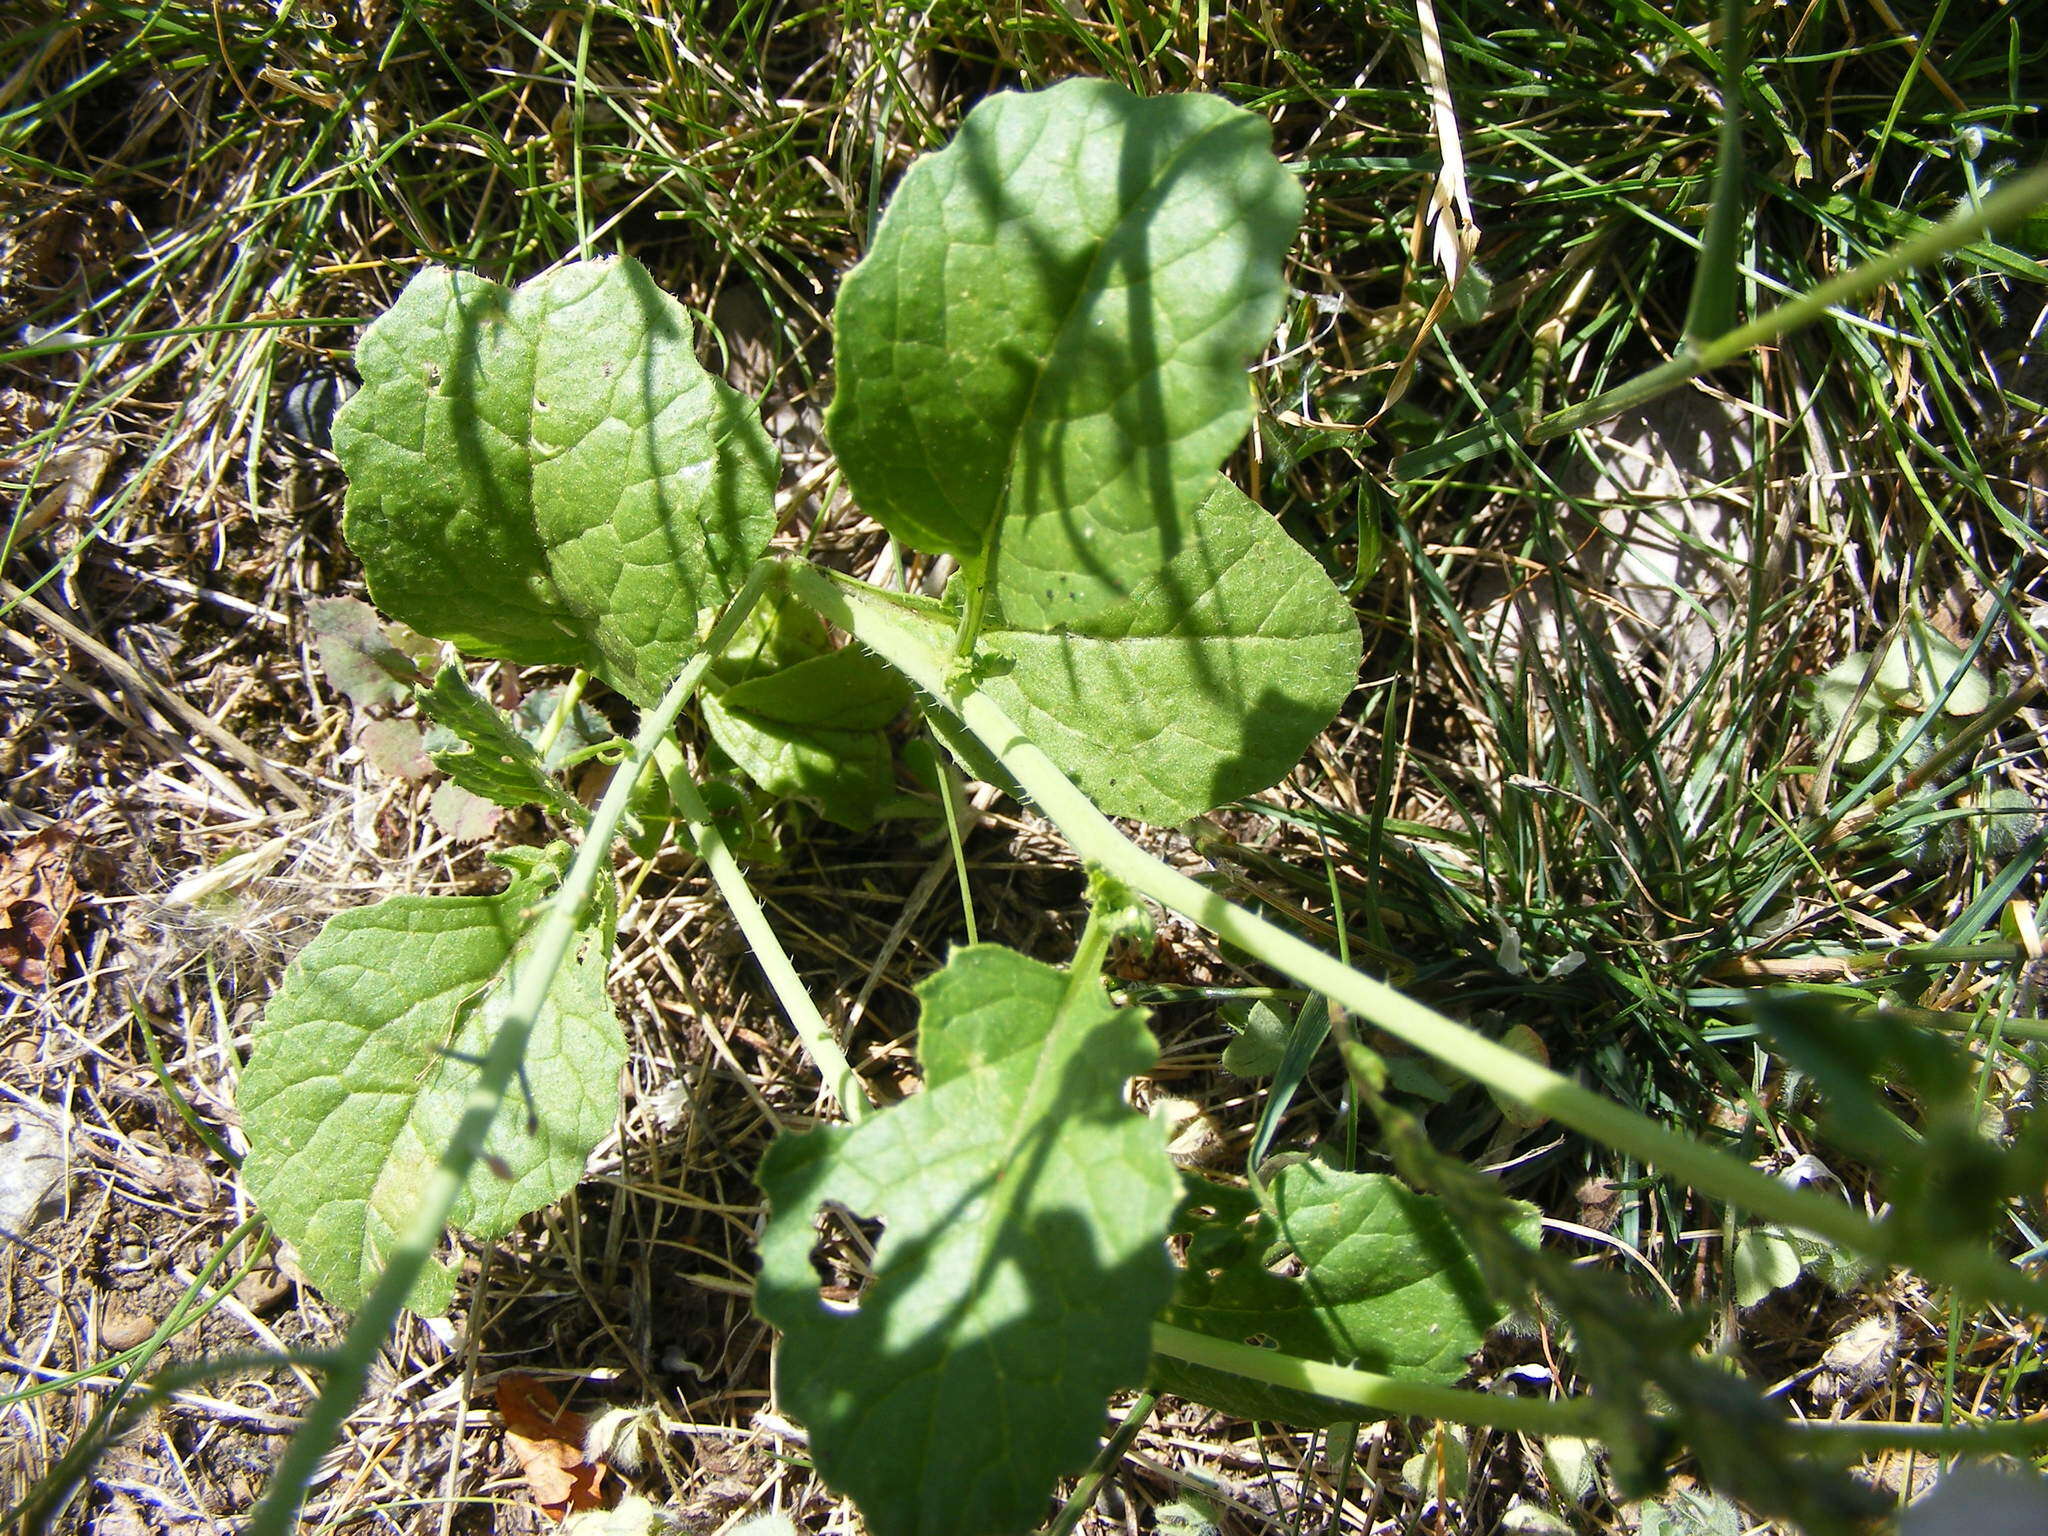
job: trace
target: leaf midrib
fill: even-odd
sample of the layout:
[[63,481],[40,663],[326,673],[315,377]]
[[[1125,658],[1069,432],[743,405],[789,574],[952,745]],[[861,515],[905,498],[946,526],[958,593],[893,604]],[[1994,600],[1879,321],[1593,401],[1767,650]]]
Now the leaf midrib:
[[[1055,1076],[1054,1064],[1076,1005],[1086,999],[1081,989],[1093,980],[1069,969],[1050,1027],[1046,1030],[1035,1053],[1030,1076],[1009,1129],[999,1149],[998,1169],[1014,1168],[1016,1154],[1028,1139],[1026,1129],[1042,1119],[1049,1094],[1048,1080]],[[973,1273],[977,1280],[987,1274],[997,1233],[1004,1231],[1027,1179],[998,1179],[987,1212],[979,1224]],[[930,1414],[925,1425],[924,1444],[930,1448],[942,1438],[942,1428],[936,1421],[940,1399],[936,1393],[930,1398]],[[962,1342],[958,1329],[946,1337],[938,1369],[943,1374]],[[991,1372],[1001,1376],[1001,1360],[991,1351],[988,1358]],[[983,1070],[1001,1070],[998,1062]]]
[[[981,578],[985,590],[994,596],[1004,526],[1009,519],[1018,456],[1029,430],[1036,425],[1035,414],[1046,377],[1060,358],[1078,318],[1089,308],[1088,296],[1098,292],[1098,279],[1107,253],[1129,226],[1137,210],[1153,205],[1154,195],[1194,147],[1232,126],[1231,118],[1220,117],[1197,129],[1178,145],[1139,194],[1123,207],[1110,230],[1098,241],[1083,282],[1075,289],[1075,298],[1059,322],[1044,359],[1034,375],[1030,392],[1010,438],[982,560]],[[1141,99],[1133,116],[1147,109]]]

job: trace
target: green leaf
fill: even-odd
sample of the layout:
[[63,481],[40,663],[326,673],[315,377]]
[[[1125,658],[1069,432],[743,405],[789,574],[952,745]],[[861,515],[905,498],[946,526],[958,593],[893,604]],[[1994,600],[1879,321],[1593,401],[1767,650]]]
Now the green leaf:
[[1746,1309],[1757,1305],[1779,1290],[1795,1283],[1801,1275],[1803,1266],[1800,1246],[1787,1231],[1775,1225],[1761,1224],[1744,1228],[1738,1235],[1732,1260],[1731,1272],[1737,1305]]
[[1990,684],[1984,673],[1970,662],[1967,649],[1948,639],[1916,614],[1911,616],[1881,665],[1875,683],[1875,688],[1902,711],[1916,713],[1948,689],[1952,678],[1956,683],[1941,707],[1948,716],[1971,716],[1982,712],[1991,702]]
[[1136,586],[1186,551],[1186,517],[1251,424],[1251,396],[1244,369],[1273,333],[1285,294],[1281,264],[1301,216],[1300,186],[1271,154],[1268,124],[1212,95],[1138,97],[1104,80],[1073,80],[1040,93],[995,95],[973,109],[949,148],[920,159],[902,179],[866,257],[843,282],[836,318],[836,393],[827,431],[859,504],[905,542],[989,571],[994,604],[1012,625],[1041,630],[1111,619]]
[[1874,685],[1865,691],[1862,684],[1871,660],[1867,652],[1853,652],[1814,681],[1809,718],[1810,728],[1823,746],[1833,740],[1846,717],[1851,721],[1838,757],[1839,767],[1852,770],[1871,762],[1885,749],[1889,732],[1885,698]]
[[[1384,1175],[1347,1173],[1307,1161],[1287,1165],[1265,1187],[1265,1204],[1251,1191],[1199,1182],[1188,1198],[1191,1210],[1211,1213],[1188,1223],[1187,1266],[1162,1321],[1212,1336],[1274,1347],[1284,1353],[1431,1384],[1452,1385],[1467,1373],[1467,1360],[1505,1313],[1487,1292],[1476,1262],[1443,1204]],[[1154,1362],[1153,1385],[1247,1418],[1276,1419],[1309,1428],[1358,1418],[1359,1408],[1162,1357]],[[1516,1236],[1533,1245],[1539,1214],[1524,1205]],[[1276,1273],[1271,1264],[1289,1254],[1302,1267],[1299,1276]]]
[[1271,335],[1285,292],[1281,263],[1300,217],[1300,188],[1271,153],[1268,124],[1212,96],[1137,97],[1108,82],[1090,80],[984,100],[946,150],[923,158],[905,175],[866,258],[843,283],[835,337],[838,387],[826,428],[859,503],[906,543],[957,555],[963,571],[930,623],[949,653],[961,605],[979,603],[973,676],[1105,811],[1170,824],[1272,785],[1337,711],[1355,680],[1360,650],[1356,621],[1320,566],[1216,470],[1249,429],[1252,399],[1244,368]]
[[1740,1536],[1750,1523],[1730,1500],[1708,1489],[1676,1489],[1660,1502],[1643,1504],[1638,1513],[1641,1536]]
[[564,790],[533,746],[498,709],[473,689],[459,667],[451,665],[441,668],[430,686],[419,688],[415,696],[423,711],[465,745],[430,752],[431,761],[459,787],[498,806],[543,805],[578,824],[588,821],[588,810]]
[[[891,724],[910,703],[910,690],[900,677],[864,651],[849,647],[823,652],[772,673],[757,675],[724,690],[718,697],[727,709],[760,719],[803,728],[837,731],[877,731]],[[815,617],[798,610],[815,625]]]
[[1224,1014],[1237,1035],[1224,1049],[1220,1062],[1225,1071],[1239,1078],[1270,1077],[1281,1066],[1293,1020],[1269,1002],[1261,1000],[1247,1005],[1225,1005]]
[[[569,707],[550,745],[541,756],[542,766],[555,773],[591,755],[590,749],[618,741],[618,735],[607,720],[588,704],[578,701]],[[564,685],[550,685],[524,695],[510,712],[513,728],[538,751],[540,741],[559,710],[567,690]]]
[[[1341,706],[1355,682],[1360,652],[1359,630],[1348,606],[1316,561],[1234,486],[1219,476],[1187,525],[1185,546],[1167,567],[1132,588],[1125,604],[1082,625],[1044,634],[993,620],[981,631],[982,688],[1106,813],[1171,825],[1265,788],[1282,778]],[[907,616],[920,621],[929,646],[941,653],[951,642],[952,620],[943,610],[904,603]]]
[[335,416],[334,448],[349,476],[345,531],[382,609],[475,655],[585,667],[642,706],[653,702],[765,547],[773,526],[774,451],[749,401],[707,373],[694,355],[690,317],[630,258],[569,263],[512,291],[475,275],[431,267],[416,275],[388,312],[364,332],[356,358],[364,386]]
[[778,800],[804,800],[830,821],[857,831],[871,827],[894,792],[893,764],[887,740],[877,731],[839,731],[795,726],[731,711],[709,694],[701,702],[703,720],[714,741],[756,786]]
[[[490,897],[397,897],[334,917],[287,971],[260,1024],[238,1092],[250,1150],[242,1171],[245,1184],[278,1234],[295,1246],[304,1273],[330,1301],[348,1308],[362,1303],[453,1133],[522,966],[543,904],[564,875],[569,849],[557,843],[546,850],[513,849],[497,856],[515,875],[504,894]],[[592,916],[554,982],[532,1032],[520,1087],[504,1104],[453,1214],[454,1225],[481,1238],[500,1236],[521,1215],[551,1203],[576,1183],[590,1150],[616,1122],[625,1039],[604,990],[614,922],[608,886],[602,911]],[[411,1294],[410,1306],[423,1313],[445,1312],[453,1293],[453,1273],[432,1261]]]
[[701,705],[705,725],[719,746],[759,788],[778,798],[808,800],[830,820],[858,831],[871,825],[895,793],[892,753],[884,729],[908,707],[911,692],[900,676],[857,647],[833,648],[821,620],[787,595],[759,605],[735,642],[712,668],[723,688],[705,695]]
[[[810,1428],[812,1454],[825,1481],[854,1498],[875,1535],[1024,1532],[1042,1522],[1055,1477],[1084,1467],[1097,1447],[1107,1395],[1145,1377],[1151,1324],[1173,1285],[1164,1239],[1180,1190],[1159,1129],[1123,1102],[1125,1081],[1152,1066],[1156,1052],[1139,1010],[1110,1006],[1096,977],[1061,972],[999,947],[957,950],[946,969],[921,985],[924,1092],[860,1123],[777,1137],[758,1175],[773,1211],[762,1240],[756,1310],[784,1333],[775,1362],[778,1402]],[[811,1260],[817,1209],[828,1200],[885,1225],[873,1277],[854,1310],[823,1302]]]

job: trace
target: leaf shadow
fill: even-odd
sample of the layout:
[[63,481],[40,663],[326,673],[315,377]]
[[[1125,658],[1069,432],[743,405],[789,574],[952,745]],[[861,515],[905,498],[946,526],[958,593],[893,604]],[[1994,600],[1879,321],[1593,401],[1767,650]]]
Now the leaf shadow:
[[[814,1132],[780,1139],[761,1169],[785,1237],[779,1255],[765,1238],[756,1308],[785,1334],[776,1365],[776,1399],[810,1428],[815,1461],[827,1481],[856,1500],[877,1536],[1027,1529],[1046,1518],[1055,1478],[1085,1466],[1098,1443],[1107,1396],[1144,1380],[1150,1355],[1150,1322],[1172,1292],[1172,1268],[1163,1241],[1119,1242],[1082,1204],[1092,1180],[1113,1180],[1114,1170],[1074,1170],[1058,1144],[1061,1137],[1130,1125],[1134,1118],[1084,1041],[1070,1054],[1045,1102],[1054,1106],[1010,1146],[986,1147],[969,1175],[932,1201],[928,1188],[953,1159],[942,1139],[893,1151],[930,1156],[897,1191],[879,1187],[857,1167],[866,1149],[916,1134],[938,1113],[914,1107],[948,1092],[941,1086],[865,1124],[875,1130]],[[808,1221],[829,1200],[885,1223],[874,1278],[852,1311],[822,1300],[808,1267]],[[938,1110],[974,1117],[972,1082]],[[989,1224],[990,1206],[1001,1203],[1010,1218]],[[912,1124],[882,1127],[909,1109]]]
[[[1166,612],[1182,618],[1223,573],[1194,534],[1193,513],[1208,489],[1183,497],[1161,425],[1169,419],[1163,369],[1190,338],[1162,337],[1154,298],[1155,214],[1201,167],[1198,151],[1211,128],[1181,138],[1146,131],[1145,114],[1180,110],[1168,99],[1140,100],[1118,143],[1115,190],[1118,218],[1080,261],[1061,254],[1038,228],[1035,209],[1011,188],[992,131],[970,118],[954,144],[977,221],[1001,228],[1027,250],[1039,282],[1063,313],[1049,356],[1039,356],[1012,342],[999,356],[1016,378],[1031,380],[1026,415],[1055,416],[1098,404],[1084,397],[1090,385],[1129,374],[1134,385],[1115,396],[1106,412],[1135,447],[1135,497],[1157,538],[1137,541],[1158,563],[1133,573],[1101,547],[1121,542],[1088,515],[1102,486],[1082,483],[1104,466],[1071,463],[1065,433],[1027,434],[989,543],[988,581],[1000,595],[1005,515],[1012,504],[1050,509],[1035,514],[1059,519],[1065,547],[1088,579],[1125,597],[1149,582]],[[1027,627],[1116,637],[1119,617],[1111,610],[1060,620],[1057,609],[1079,596],[1056,570],[1042,573],[1046,622]],[[1217,701],[1233,696],[1232,680],[1221,676],[1206,648],[1192,642],[1183,647],[1188,684]],[[1208,196],[1234,198],[1237,221],[1263,216],[1234,189],[1210,185]],[[1100,313],[1120,288],[1123,299],[1120,327]],[[1193,573],[1183,568],[1184,551],[1200,562]]]

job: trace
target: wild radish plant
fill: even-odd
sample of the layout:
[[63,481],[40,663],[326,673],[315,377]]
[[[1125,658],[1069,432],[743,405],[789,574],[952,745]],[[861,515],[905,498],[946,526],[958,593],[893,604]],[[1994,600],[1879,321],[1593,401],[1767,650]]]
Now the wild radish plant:
[[[349,486],[345,531],[385,612],[473,657],[581,668],[642,711],[599,805],[586,814],[527,742],[450,667],[413,689],[424,711],[473,747],[440,762],[476,794],[554,811],[575,839],[500,854],[512,881],[497,897],[400,897],[332,919],[273,997],[242,1080],[247,1185],[312,1282],[358,1315],[326,1393],[288,1455],[258,1529],[281,1528],[399,1307],[446,1308],[455,1279],[433,1256],[448,1223],[485,1240],[564,1193],[615,1116],[624,1039],[603,987],[616,924],[613,846],[658,779],[849,1123],[778,1137],[758,1173],[771,1206],[755,1306],[779,1330],[778,1397],[807,1426],[818,1470],[883,1534],[1024,1531],[1044,1519],[1055,1480],[1090,1461],[1110,1393],[1150,1383],[1246,1414],[1324,1424],[1396,1413],[1604,1439],[1622,1483],[1652,1487],[1683,1443],[1728,1490],[1823,1529],[1860,1519],[1866,1502],[1826,1465],[1855,1435],[1801,1427],[1698,1352],[1698,1320],[1636,1311],[1618,1289],[1539,1250],[1535,1213],[1428,1146],[1346,1019],[1383,1031],[1515,1103],[1747,1213],[1880,1262],[1911,1258],[1934,1278],[2038,1312],[2044,1291],[1980,1241],[1933,1240],[1929,1200],[1881,1223],[1636,1113],[1356,971],[1143,852],[1110,817],[1172,825],[1277,783],[1345,702],[1360,662],[1355,619],[1320,565],[1220,471],[1252,422],[1246,367],[1275,329],[1301,196],[1258,119],[1210,96],[1139,98],[1096,81],[981,104],[948,147],[912,167],[839,299],[830,441],[854,501],[907,548],[958,562],[942,599],[902,594],[769,551],[776,455],[751,403],[699,366],[690,317],[629,258],[571,263],[512,290],[462,272],[423,270],[360,342],[361,387],[333,424]],[[920,986],[922,1093],[876,1111],[769,927],[674,738],[675,721],[699,693],[711,736],[764,790],[871,817],[890,791],[884,729],[910,702],[966,763],[995,766],[1092,867],[1092,918],[1065,970],[988,943],[962,949]],[[1112,933],[1148,900],[1181,913],[1321,998],[1393,1172],[1360,1173],[1297,1160],[1228,1185],[1183,1176],[1123,1090],[1155,1061],[1142,1010],[1113,1003],[1099,976]],[[1510,1306],[1554,1311],[1594,1392],[1554,1402],[1456,1388],[1470,1355]],[[809,1258],[827,1201],[885,1224],[873,1277],[854,1308],[824,1302]],[[1996,1148],[1956,1142],[1957,1167]]]

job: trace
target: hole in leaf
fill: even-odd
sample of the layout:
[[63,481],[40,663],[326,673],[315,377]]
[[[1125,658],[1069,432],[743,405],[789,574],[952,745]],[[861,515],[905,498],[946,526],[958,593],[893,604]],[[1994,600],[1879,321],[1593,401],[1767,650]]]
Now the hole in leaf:
[[1249,1346],[1262,1349],[1277,1350],[1279,1346],[1277,1339],[1262,1333],[1257,1333],[1246,1337],[1244,1342]]
[[810,1262],[819,1279],[819,1298],[834,1309],[856,1311],[874,1273],[875,1251],[884,1230],[881,1220],[861,1217],[837,1202],[823,1205],[814,1220],[818,1238],[810,1253]]

